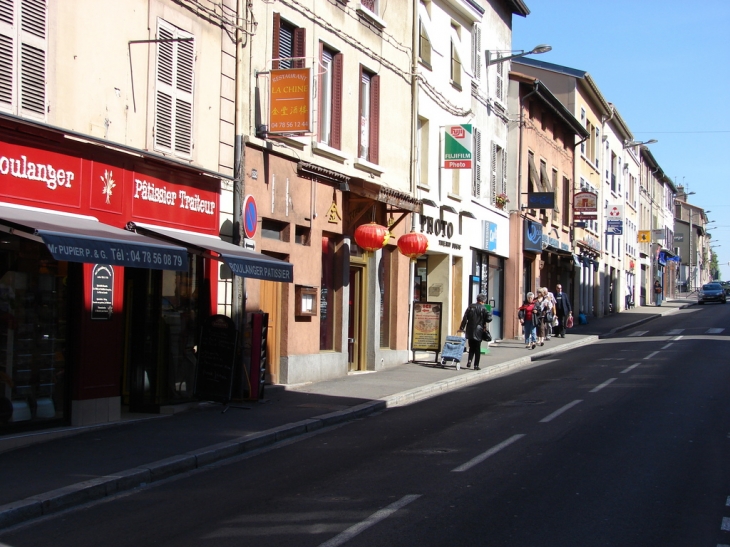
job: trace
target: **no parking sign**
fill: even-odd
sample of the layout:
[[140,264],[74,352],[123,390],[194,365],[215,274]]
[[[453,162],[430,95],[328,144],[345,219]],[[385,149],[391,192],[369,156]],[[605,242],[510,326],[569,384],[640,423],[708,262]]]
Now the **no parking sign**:
[[245,237],[252,240],[256,233],[258,220],[257,207],[254,197],[251,195],[246,195],[243,204],[243,224]]

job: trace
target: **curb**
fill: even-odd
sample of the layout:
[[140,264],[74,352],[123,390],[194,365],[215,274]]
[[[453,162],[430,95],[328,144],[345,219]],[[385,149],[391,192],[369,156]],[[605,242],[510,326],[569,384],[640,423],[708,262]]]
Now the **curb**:
[[[543,358],[587,345],[599,340],[600,335],[589,335],[582,339],[488,367],[468,375],[464,375],[411,389],[349,408],[325,414],[314,418],[292,423],[202,448],[113,474],[92,479],[0,506],[0,530],[43,516],[139,487],[265,447],[290,438],[356,419],[390,408],[412,404],[469,385],[485,382],[501,374],[522,369]],[[616,332],[661,316],[657,314],[611,331]]]

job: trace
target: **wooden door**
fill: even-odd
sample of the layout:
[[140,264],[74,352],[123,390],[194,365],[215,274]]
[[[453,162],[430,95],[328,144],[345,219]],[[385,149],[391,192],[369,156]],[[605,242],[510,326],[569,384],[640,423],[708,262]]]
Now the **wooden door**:
[[281,283],[270,281],[260,281],[260,300],[261,310],[269,314],[268,323],[267,350],[268,355],[267,374],[270,383],[275,384],[279,384],[280,362],[280,337],[281,329],[279,329],[281,308]]

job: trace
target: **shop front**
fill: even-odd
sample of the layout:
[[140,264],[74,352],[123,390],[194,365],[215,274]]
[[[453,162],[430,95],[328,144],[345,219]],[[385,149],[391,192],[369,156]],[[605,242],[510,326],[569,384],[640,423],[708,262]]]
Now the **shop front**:
[[271,275],[281,282],[291,278],[291,266],[223,243],[218,237],[220,190],[218,175],[128,149],[111,149],[89,139],[80,140],[57,129],[3,120],[0,124],[0,419],[0,433],[64,424],[83,425],[119,420],[123,406],[131,411],[157,412],[162,407],[192,400],[197,335],[202,320],[215,312],[219,260],[242,275]]

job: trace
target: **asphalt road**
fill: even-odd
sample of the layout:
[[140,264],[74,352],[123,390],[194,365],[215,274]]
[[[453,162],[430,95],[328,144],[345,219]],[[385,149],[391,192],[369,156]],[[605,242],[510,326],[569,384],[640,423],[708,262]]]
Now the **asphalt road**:
[[543,362],[530,369],[403,408],[397,408],[245,457],[23,525],[0,534],[0,541],[12,546],[234,546],[325,547],[420,546],[713,546],[730,544],[730,306],[712,305],[687,309]]

